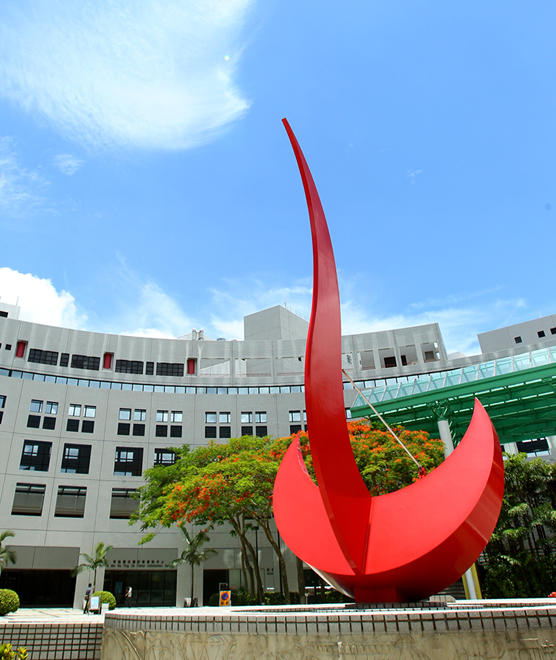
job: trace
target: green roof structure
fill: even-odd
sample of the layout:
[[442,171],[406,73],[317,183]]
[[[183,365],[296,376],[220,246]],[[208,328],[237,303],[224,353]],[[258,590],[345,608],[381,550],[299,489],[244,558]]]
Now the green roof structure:
[[[434,437],[439,437],[438,420],[445,420],[449,422],[451,432],[455,445],[463,437],[471,418],[476,397],[486,409],[503,444],[556,435],[556,347],[550,347],[446,371],[441,371],[406,379],[407,381],[364,390],[365,396],[390,425],[401,425],[410,430],[424,429]],[[351,409],[352,417],[375,416],[367,402],[359,393]]]

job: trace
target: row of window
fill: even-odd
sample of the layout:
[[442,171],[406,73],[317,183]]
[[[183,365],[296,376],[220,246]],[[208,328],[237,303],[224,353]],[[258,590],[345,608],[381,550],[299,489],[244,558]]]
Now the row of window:
[[[46,485],[39,484],[17,483],[15,491],[11,515],[41,516],[46,492]],[[75,486],[61,485],[58,486],[54,517],[75,518],[84,518],[84,513],[87,488]],[[131,514],[137,509],[138,501],[132,497],[136,489],[112,488],[110,519],[129,519]]]
[[[543,339],[546,335],[545,333],[542,329],[541,331],[537,331],[538,338]],[[515,336],[514,339],[515,343],[518,344],[522,343],[522,341],[523,341],[521,336]],[[550,328],[550,332],[552,335],[556,335],[556,327],[552,327],[554,328]]]
[[[25,440],[20,461],[19,469],[24,470],[45,472],[49,470],[52,446],[52,442]],[[92,445],[71,444],[67,443],[64,446],[61,464],[61,472],[68,473],[89,474]],[[114,476],[141,476],[143,463],[143,448],[116,447],[114,470]],[[164,448],[155,448],[154,465],[170,465],[176,462],[176,454],[171,450]]]
[[[119,420],[131,420],[133,415],[133,421],[146,421],[146,409],[140,409],[120,408],[119,413]],[[183,411],[179,411],[157,410],[156,417],[156,422],[168,422],[169,420],[173,423],[183,423]]]

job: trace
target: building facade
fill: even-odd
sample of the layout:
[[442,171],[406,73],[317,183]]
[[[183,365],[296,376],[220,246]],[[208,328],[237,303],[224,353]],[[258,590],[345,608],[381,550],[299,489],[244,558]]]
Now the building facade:
[[[16,589],[24,604],[80,606],[90,572],[71,579],[69,569],[79,563],[79,553],[91,553],[99,540],[112,547],[107,568],[98,573],[97,590],[103,585],[121,600],[128,585],[133,587],[133,605],[182,605],[190,590],[190,567],[168,569],[168,563],[184,550],[178,530],[162,530],[149,545],[137,547],[142,534],[137,525],[129,526],[129,516],[137,504],[131,496],[141,482],[144,469],[174,462],[173,447],[183,444],[195,446],[245,435],[285,437],[305,427],[304,368],[307,321],[283,307],[276,307],[245,317],[245,340],[208,340],[200,330],[175,340],[111,335],[42,325],[19,320],[19,307],[0,303],[0,443],[3,458],[0,473],[0,530],[11,529],[17,533],[12,546],[18,551],[17,564],[1,572],[1,585]],[[446,353],[437,323],[410,328],[342,337],[342,366],[360,388],[488,359],[490,355],[450,358]],[[219,553],[197,570],[196,595],[200,603],[222,583],[241,588],[241,559],[239,545],[222,527],[212,531],[210,544]],[[275,556],[260,534],[257,543],[265,590],[279,591],[279,571]],[[350,382],[344,384],[346,416],[356,396]],[[290,554],[291,582],[295,582],[294,558]],[[544,341],[556,343],[556,336],[549,335]],[[503,346],[503,353],[517,349]]]

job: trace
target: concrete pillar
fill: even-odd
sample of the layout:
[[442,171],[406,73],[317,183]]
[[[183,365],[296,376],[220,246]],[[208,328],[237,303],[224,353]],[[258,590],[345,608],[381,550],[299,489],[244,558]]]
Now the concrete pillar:
[[556,436],[546,436],[546,440],[547,440],[549,446],[549,450],[551,455],[555,455],[556,453]]
[[177,566],[176,586],[176,607],[184,607],[184,600],[187,599],[188,603],[191,596],[191,568],[189,564],[184,563]]
[[453,452],[454,448],[453,441],[450,430],[449,426],[449,422],[446,420],[439,420],[437,421],[440,437],[444,444],[444,449],[445,457],[447,457]]

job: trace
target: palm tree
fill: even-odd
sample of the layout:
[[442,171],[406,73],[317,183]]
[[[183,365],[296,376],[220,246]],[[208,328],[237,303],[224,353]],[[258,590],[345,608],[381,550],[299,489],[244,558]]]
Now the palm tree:
[[99,542],[95,547],[94,552],[94,556],[91,556],[85,553],[80,553],[80,557],[86,558],[84,562],[74,567],[71,571],[71,576],[74,577],[81,573],[89,570],[94,571],[93,590],[93,594],[96,590],[96,575],[98,567],[107,566],[107,556],[113,546],[112,545],[106,546],[103,542]]
[[11,563],[15,565],[17,557],[16,551],[8,547],[4,547],[3,543],[6,538],[15,536],[14,532],[10,530],[6,530],[0,534],[0,574],[5,564]]
[[186,543],[186,547],[180,557],[168,563],[168,567],[175,567],[181,564],[186,563],[190,564],[191,568],[191,596],[190,605],[193,606],[194,598],[194,567],[199,565],[207,560],[217,554],[216,550],[212,548],[200,549],[206,542],[210,540],[206,530],[202,530],[193,536],[189,532],[184,525],[178,526],[184,537]]

